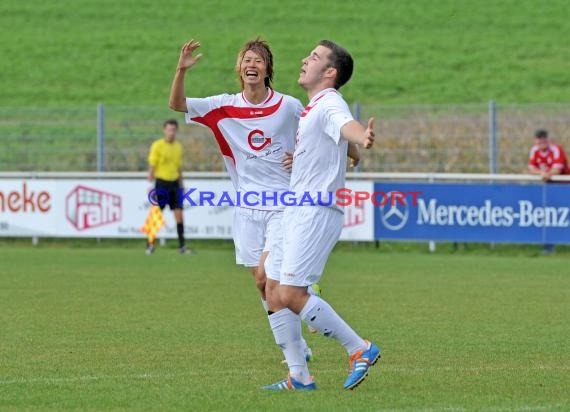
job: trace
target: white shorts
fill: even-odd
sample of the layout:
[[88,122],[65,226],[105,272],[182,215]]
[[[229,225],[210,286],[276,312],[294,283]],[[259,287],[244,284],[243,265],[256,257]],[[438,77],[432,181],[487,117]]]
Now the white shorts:
[[276,243],[282,243],[281,223],[283,215],[283,210],[261,210],[238,207],[234,207],[233,233],[236,255],[236,263],[249,267],[258,267],[262,252],[271,251]]
[[[298,207],[289,207],[285,210],[282,223],[283,229],[283,242],[281,247],[277,246],[273,248],[266,262],[266,269],[267,277],[278,281],[282,284],[303,287],[312,285],[320,280],[329,255],[337,242],[340,236],[344,219],[342,213],[330,207],[314,206],[302,206]],[[277,273],[274,267],[281,267]]]

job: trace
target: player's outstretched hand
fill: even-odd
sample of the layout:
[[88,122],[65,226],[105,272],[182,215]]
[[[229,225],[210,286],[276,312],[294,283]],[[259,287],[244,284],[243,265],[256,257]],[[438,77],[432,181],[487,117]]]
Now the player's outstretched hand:
[[369,118],[367,127],[365,131],[365,140],[363,146],[367,149],[371,148],[374,142],[374,138],[375,136],[373,122],[374,122],[374,118]]
[[282,161],[282,165],[284,169],[290,173],[291,173],[292,169],[293,161],[293,154],[289,152],[285,152],[285,155]]
[[188,42],[184,44],[181,50],[178,64],[178,68],[185,70],[191,68],[195,64],[201,59],[203,55],[201,53],[194,56],[193,53],[200,47],[200,43],[192,39]]

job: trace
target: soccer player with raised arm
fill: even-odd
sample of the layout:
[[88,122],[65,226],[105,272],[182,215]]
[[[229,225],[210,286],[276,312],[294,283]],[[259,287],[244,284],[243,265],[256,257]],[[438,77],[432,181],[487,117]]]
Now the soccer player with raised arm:
[[[266,276],[264,263],[274,244],[282,242],[281,223],[284,206],[272,200],[274,196],[288,190],[295,135],[303,105],[296,99],[271,89],[273,74],[273,56],[268,44],[259,38],[245,44],[237,55],[236,72],[240,80],[242,92],[234,94],[224,94],[203,98],[185,98],[184,77],[187,71],[202,58],[202,54],[194,55],[201,43],[191,40],[182,47],[176,72],[172,86],[169,105],[171,109],[186,113],[186,122],[199,124],[210,128],[213,132],[232,182],[236,190],[243,192],[258,192],[259,196],[249,196],[249,205],[243,204],[234,210],[233,235],[236,252],[236,262],[249,268],[254,277],[266,312],[268,311],[265,295]],[[303,339],[305,357],[310,360],[311,352]],[[358,162],[358,152],[351,149],[351,157]]]
[[[272,314],[268,317],[276,342],[283,351],[289,367],[288,378],[264,388],[274,390],[317,389],[314,380],[310,375],[303,353],[301,338],[301,319],[327,337],[335,338],[347,351],[349,358],[349,374],[344,383],[344,389],[353,389],[364,380],[370,367],[376,363],[380,356],[380,349],[374,344],[364,339],[345,322],[326,301],[319,297],[307,293],[308,286],[319,281],[328,257],[339,238],[343,222],[343,209],[333,202],[330,206],[319,205],[319,193],[321,200],[345,186],[346,155],[349,142],[369,148],[374,142],[373,119],[369,119],[367,129],[353,119],[346,103],[338,91],[350,79],[353,69],[353,59],[345,49],[330,41],[323,40],[303,61],[298,83],[306,90],[310,102],[302,112],[297,133],[290,187],[290,191],[297,193],[297,197],[304,199],[308,191],[315,205],[300,205],[286,208],[283,218],[283,239],[282,248],[274,248],[266,261],[268,303]],[[276,272],[276,259],[282,268]]]

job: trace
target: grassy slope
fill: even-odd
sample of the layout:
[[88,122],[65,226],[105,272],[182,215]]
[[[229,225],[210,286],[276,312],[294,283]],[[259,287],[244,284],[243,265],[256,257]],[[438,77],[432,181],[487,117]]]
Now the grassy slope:
[[361,332],[382,344],[385,358],[359,390],[348,394],[339,388],[345,373],[345,357],[339,345],[320,336],[308,336],[318,360],[310,367],[321,388],[315,393],[263,393],[257,387],[282,377],[285,373],[247,271],[235,266],[230,250],[206,250],[188,259],[162,248],[153,257],[144,257],[138,249],[1,248],[0,295],[0,409],[5,410],[306,410],[497,410],[566,410],[570,409],[567,314],[570,300],[566,258],[460,256],[337,251],[333,254],[322,285],[328,300]]
[[348,100],[389,103],[402,102],[483,102],[493,98],[502,102],[523,101],[568,101],[570,86],[566,39],[570,37],[566,0],[542,2],[531,0],[516,1],[420,0],[411,2],[364,0],[358,2],[317,0],[311,1],[187,1],[113,0],[87,1],[60,0],[56,2],[4,0],[0,6],[0,90],[0,106],[78,105],[90,106],[98,102],[113,104],[165,104],[180,45],[190,36],[202,40],[205,57],[192,75],[192,94],[205,95],[235,89],[236,83],[231,71],[237,50],[244,40],[260,34],[271,41],[276,56],[278,88],[301,97],[296,81],[300,60],[320,38],[333,38],[351,50],[357,62],[355,78],[345,91]]

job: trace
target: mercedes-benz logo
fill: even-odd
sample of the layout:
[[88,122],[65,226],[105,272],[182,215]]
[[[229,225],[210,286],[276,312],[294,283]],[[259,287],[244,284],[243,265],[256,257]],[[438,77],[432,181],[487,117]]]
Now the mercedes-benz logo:
[[379,206],[381,218],[384,227],[390,230],[395,231],[401,229],[407,222],[409,215],[409,211],[407,198],[402,199],[404,206],[401,205],[399,201],[394,201],[393,194],[394,192],[387,193],[388,199],[387,203],[383,206]]

